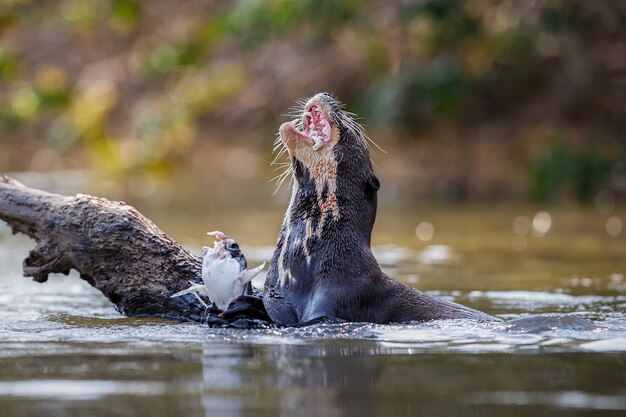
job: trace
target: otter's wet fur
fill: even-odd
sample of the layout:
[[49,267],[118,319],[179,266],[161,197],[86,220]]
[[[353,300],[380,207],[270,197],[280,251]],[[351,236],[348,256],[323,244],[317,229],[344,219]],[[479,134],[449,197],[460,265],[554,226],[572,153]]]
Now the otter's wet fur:
[[[327,93],[320,93],[306,101],[302,108],[302,119],[281,125],[278,140],[289,154],[290,162],[289,170],[293,177],[292,196],[283,221],[275,250],[266,280],[263,301],[269,315],[276,323],[289,324],[301,323],[325,317],[357,322],[388,323],[464,318],[483,320],[495,320],[491,316],[465,306],[430,296],[407,286],[389,277],[382,272],[370,248],[372,230],[377,212],[377,194],[380,184],[373,170],[365,131],[343,107],[339,101]],[[312,142],[299,130],[306,129],[307,122],[319,121],[325,118],[330,122],[331,132],[320,149],[314,151]]]

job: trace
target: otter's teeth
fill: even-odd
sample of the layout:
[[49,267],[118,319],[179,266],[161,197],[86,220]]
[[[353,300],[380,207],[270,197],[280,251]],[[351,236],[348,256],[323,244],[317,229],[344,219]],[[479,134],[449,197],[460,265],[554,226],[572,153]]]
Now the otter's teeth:
[[312,136],[312,137],[314,144],[312,148],[315,151],[319,150],[319,148],[323,145],[324,141],[323,138],[316,135],[317,136]]

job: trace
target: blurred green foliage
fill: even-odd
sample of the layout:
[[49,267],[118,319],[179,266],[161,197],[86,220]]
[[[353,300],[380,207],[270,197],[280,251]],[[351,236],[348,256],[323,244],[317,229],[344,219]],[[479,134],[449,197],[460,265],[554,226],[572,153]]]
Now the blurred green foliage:
[[622,168],[621,164],[620,155],[608,156],[603,155],[596,149],[591,149],[584,152],[574,152],[563,145],[563,141],[555,141],[555,145],[547,152],[539,157],[531,164],[530,175],[534,197],[543,202],[552,196],[558,195],[559,191],[571,188],[577,200],[581,202],[591,201],[599,190],[600,185],[604,183],[610,175],[612,171],[616,172]]
[[[624,103],[614,86],[624,81],[610,71],[620,59],[608,53],[624,32],[624,8],[619,2],[574,0],[502,1],[491,0],[339,1],[334,0],[202,2],[115,0],[4,0],[0,5],[0,142],[35,134],[60,156],[79,148],[87,150],[95,167],[109,173],[165,172],[187,160],[197,141],[205,140],[207,128],[249,131],[277,124],[275,119],[296,99],[320,89],[331,89],[367,120],[370,127],[389,126],[409,138],[421,137],[430,129],[449,124],[462,136],[471,136],[471,129],[486,123],[514,126],[548,123],[557,130],[583,124],[590,129],[600,129],[611,141],[623,141]],[[531,165],[534,194],[543,198],[571,179],[576,185],[580,199],[609,175],[611,162],[592,153],[575,156],[564,147],[549,149]],[[261,107],[249,103],[266,100]]]

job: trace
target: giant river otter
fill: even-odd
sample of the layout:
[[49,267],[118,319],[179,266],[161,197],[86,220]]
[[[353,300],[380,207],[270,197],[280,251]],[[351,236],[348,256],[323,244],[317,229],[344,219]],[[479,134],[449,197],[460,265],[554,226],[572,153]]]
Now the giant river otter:
[[370,249],[371,234],[377,210],[377,194],[380,184],[372,169],[366,135],[362,127],[344,110],[340,102],[327,93],[320,93],[309,99],[303,106],[301,119],[281,124],[278,139],[287,151],[291,161],[290,169],[294,177],[292,194],[282,225],[265,284],[263,303],[272,321],[283,324],[297,324],[323,318],[340,319],[348,321],[382,323],[464,318],[490,320],[495,318],[474,309],[424,294],[389,277],[382,272]]

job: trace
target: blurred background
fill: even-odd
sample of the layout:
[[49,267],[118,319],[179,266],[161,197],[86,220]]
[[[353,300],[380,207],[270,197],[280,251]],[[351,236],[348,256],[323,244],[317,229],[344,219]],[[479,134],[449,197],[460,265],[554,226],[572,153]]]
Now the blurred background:
[[626,3],[619,0],[492,0],[268,1],[4,0],[0,1],[0,172],[21,172],[33,186],[42,181],[56,181],[55,187],[124,199],[150,212],[150,206],[174,207],[178,213],[217,210],[222,207],[285,207],[287,185],[274,196],[272,141],[295,101],[321,91],[329,91],[346,103],[348,109],[360,115],[371,137],[385,152],[377,150],[373,156],[382,182],[381,205],[409,207],[426,202],[504,202],[595,206],[606,218],[626,195]]

